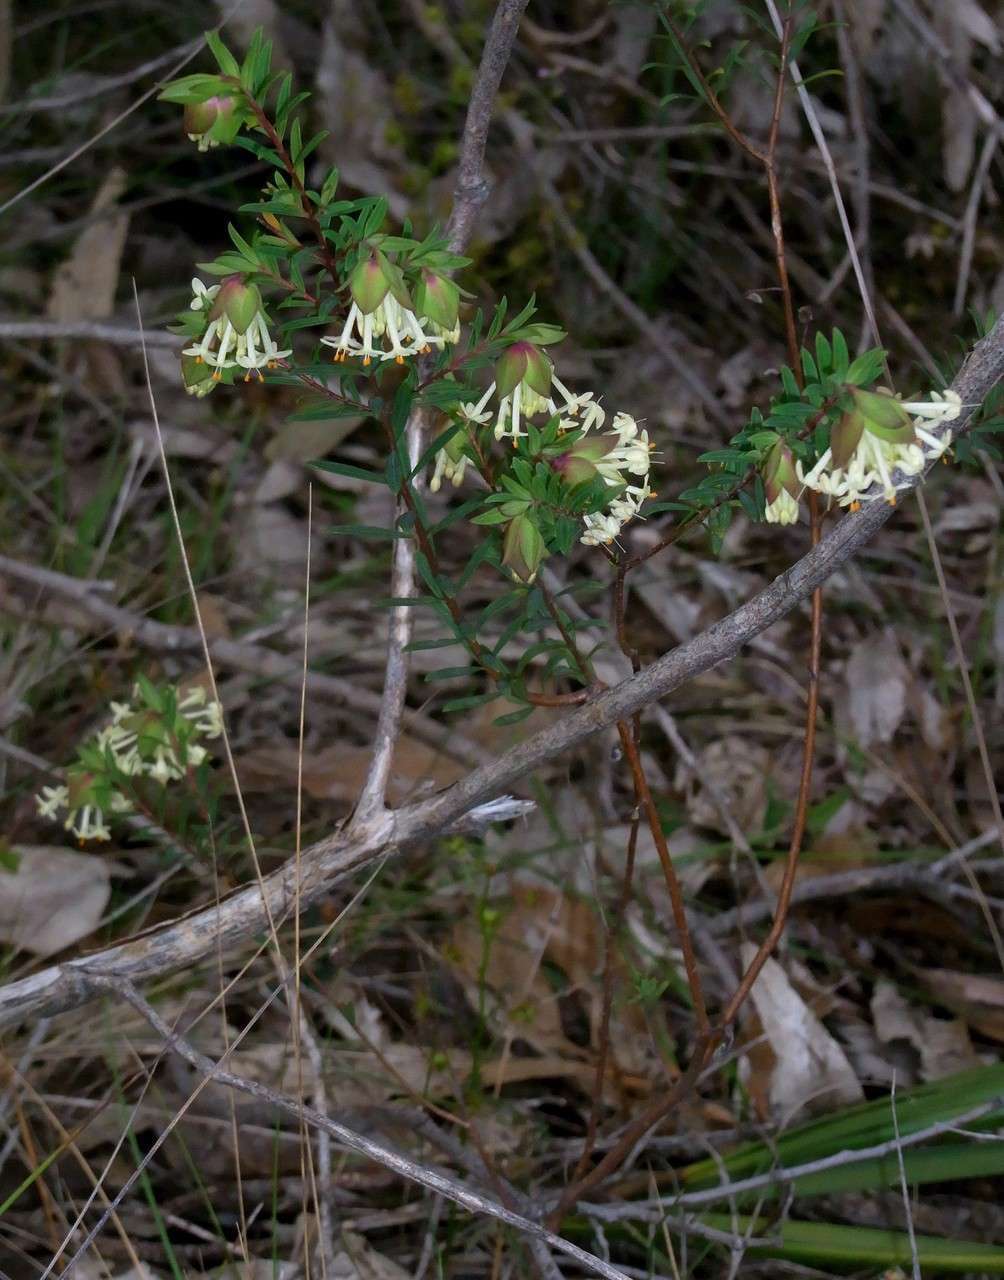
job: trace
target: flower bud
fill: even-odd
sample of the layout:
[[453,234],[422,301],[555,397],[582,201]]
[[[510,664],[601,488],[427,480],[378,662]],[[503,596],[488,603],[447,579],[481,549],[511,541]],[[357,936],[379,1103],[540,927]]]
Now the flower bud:
[[773,504],[783,490],[796,500],[800,497],[802,486],[798,483],[792,452],[784,440],[779,438],[769,451],[762,472],[762,476],[768,503]]
[[866,391],[856,387],[850,389],[856,410],[863,416],[865,427],[872,434],[889,444],[911,444],[915,439],[912,420],[902,402],[892,395]]
[[352,297],[361,312],[365,315],[373,313],[382,303],[391,287],[379,255],[374,253],[356,265],[349,278],[349,284]]
[[242,276],[236,274],[228,277],[223,281],[213,303],[209,316],[210,322],[225,316],[237,333],[242,334],[246,332],[258,313],[262,311],[262,300],[257,286],[246,282]]
[[858,447],[865,429],[865,421],[861,412],[856,408],[844,412],[831,430],[830,447],[834,467],[841,470],[846,468]]
[[510,346],[500,357],[496,365],[495,378],[499,398],[510,395],[520,383],[524,383],[541,397],[546,397],[551,389],[552,365],[547,356],[533,343],[526,341],[519,341]]
[[444,329],[452,331],[458,323],[460,290],[453,281],[430,270],[423,269],[415,293],[416,310],[419,316],[430,319]]
[[505,533],[503,551],[503,562],[513,573],[515,577],[526,583],[532,583],[546,554],[542,536],[529,514],[522,514],[514,518],[510,523]]
[[601,473],[595,464],[617,448],[617,438],[609,435],[604,437],[586,437],[579,440],[565,453],[551,461],[552,466],[568,484],[572,486],[592,480]]
[[197,143],[201,152],[225,142],[232,142],[240,127],[240,119],[236,111],[236,100],[228,95],[216,95],[200,103],[191,103],[185,106],[183,117],[183,128],[190,140]]

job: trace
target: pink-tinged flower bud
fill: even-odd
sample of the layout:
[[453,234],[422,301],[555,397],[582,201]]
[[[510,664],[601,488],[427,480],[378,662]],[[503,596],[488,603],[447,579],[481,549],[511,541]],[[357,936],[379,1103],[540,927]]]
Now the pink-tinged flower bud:
[[500,398],[510,395],[521,382],[542,397],[546,397],[551,389],[552,365],[547,356],[533,343],[526,341],[518,341],[508,348],[499,359],[496,366],[495,377],[497,392]]
[[862,414],[855,408],[843,413],[831,431],[830,450],[834,467],[841,470],[846,468],[857,449],[865,429],[865,421]]
[[593,479],[601,473],[595,464],[615,450],[618,444],[616,436],[608,436],[582,438],[573,445],[569,451],[551,460],[551,465],[565,480],[568,484],[573,486]]
[[797,478],[793,456],[789,447],[782,439],[778,439],[769,452],[763,467],[762,476],[768,503],[773,503],[783,489],[792,497],[797,500],[800,495],[802,487]]
[[391,286],[379,256],[373,254],[356,265],[350,276],[349,284],[352,297],[361,312],[366,316],[375,312],[386,296]]
[[452,331],[458,323],[460,294],[458,286],[451,280],[432,271],[423,268],[415,295],[417,315],[431,320],[446,330]]
[[225,316],[237,334],[245,334],[255,317],[262,311],[262,300],[257,286],[245,281],[241,275],[236,274],[228,277],[222,282],[209,314],[209,319],[213,321]]
[[866,391],[853,386],[851,394],[856,410],[863,416],[865,428],[872,434],[889,444],[912,444],[915,438],[912,420],[902,402],[892,395]]
[[542,536],[529,514],[517,515],[510,523],[504,537],[503,562],[513,573],[515,577],[526,583],[533,582],[546,553]]
[[183,115],[183,128],[190,140],[197,143],[200,151],[204,151],[223,142],[231,142],[239,130],[240,120],[236,112],[236,100],[229,95],[216,95],[200,103],[186,104]]

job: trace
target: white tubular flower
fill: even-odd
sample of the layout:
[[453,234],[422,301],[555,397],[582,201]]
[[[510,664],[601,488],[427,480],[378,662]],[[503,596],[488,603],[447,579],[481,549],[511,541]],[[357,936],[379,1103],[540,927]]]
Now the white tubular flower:
[[608,545],[616,539],[622,527],[622,521],[612,514],[596,513],[584,516],[585,531],[579,540],[584,544],[594,546],[601,545]]
[[798,463],[797,476],[803,485],[832,498],[856,512],[863,502],[881,497],[894,506],[897,492],[910,487],[913,478],[922,474],[929,460],[942,456],[951,444],[951,431],[938,436],[929,428],[958,418],[962,405],[956,392],[932,393],[931,401],[903,402],[890,394],[850,388],[851,405],[831,431],[830,446],[808,472]]
[[957,419],[962,411],[961,397],[955,391],[948,389],[943,393],[931,392],[931,402],[904,402],[903,408],[914,417],[914,432],[928,458],[937,459],[943,457],[951,446],[953,438],[952,430],[945,431],[940,436],[933,434],[931,428]]
[[82,841],[90,840],[107,841],[111,839],[111,834],[104,820],[104,816],[100,808],[95,805],[84,805],[80,809],[71,811],[64,823],[64,828],[71,831]]
[[42,788],[40,793],[35,797],[36,809],[40,817],[56,821],[60,810],[66,808],[69,800],[68,789],[64,784],[53,787],[48,786]]
[[806,472],[800,462],[796,464],[796,472],[799,480],[805,487],[837,500],[838,504],[857,511],[863,502],[881,498],[895,506],[897,491],[911,487],[910,479],[924,470],[926,459],[923,450],[918,445],[890,445],[865,431],[847,467],[839,468],[832,466],[832,449],[827,449],[812,469]]
[[493,382],[478,402],[469,402],[459,405],[456,411],[458,417],[467,424],[485,425],[491,418],[493,413],[487,407],[496,390],[496,384]]
[[616,498],[610,503],[610,513],[623,524],[639,516],[640,509],[653,493],[646,479],[642,485],[630,485]]
[[930,392],[930,401],[903,402],[902,407],[912,416],[930,420],[934,423],[953,421],[961,415],[962,405],[961,397],[953,389],[947,389],[943,394],[935,391]]
[[[460,340],[459,324],[450,330],[429,321],[427,330],[413,310],[404,306],[389,292],[372,311],[363,312],[357,302],[353,301],[339,337],[322,337],[321,344],[334,348],[334,362],[339,363],[350,357],[361,357],[366,367],[376,359],[383,361],[392,359],[400,365],[413,356],[427,353],[434,347]],[[375,345],[374,339],[385,339],[385,347]]]
[[146,766],[146,774],[162,785],[166,785],[170,781],[178,780],[184,776],[184,771],[174,750],[169,747],[158,745],[154,750],[154,761]]
[[799,505],[797,500],[790,494],[786,488],[781,487],[775,499],[765,507],[765,522],[786,525],[797,523],[799,515]]
[[550,397],[553,375],[553,366],[542,350],[532,342],[520,340],[508,347],[499,358],[496,367],[496,387],[500,400],[495,432],[495,439],[511,438],[514,445],[525,433],[520,430],[522,420],[547,410],[552,411]]
[[453,458],[446,447],[437,452],[433,475],[430,480],[429,488],[433,492],[437,492],[441,489],[444,478],[451,481],[454,486],[458,487],[462,482],[469,460],[465,454],[461,453],[458,458]]
[[192,278],[191,285],[193,295],[190,305],[191,310],[203,310],[210,306],[218,293],[220,285],[207,286],[200,278]]
[[611,426],[611,431],[617,435],[621,444],[628,444],[639,436],[639,427],[636,419],[632,416],[619,410],[614,416]]
[[[221,370],[239,367],[246,369],[245,382],[264,368],[272,368],[278,360],[288,358],[292,349],[280,351],[269,333],[258,288],[236,275],[227,278],[216,290],[208,312],[209,322],[201,340],[184,349],[183,354],[212,367],[214,382],[221,378]],[[211,292],[207,289],[203,295],[197,293],[198,309],[203,307]]]
[[221,736],[223,731],[222,709],[220,703],[209,698],[202,686],[194,686],[177,702],[178,710],[204,737],[213,738]]
[[127,729],[122,723],[114,723],[99,732],[96,739],[98,747],[110,749],[116,767],[123,773],[130,776],[141,774],[144,770],[144,764],[138,748],[138,733]]
[[[572,486],[600,477],[615,493],[611,494],[608,511],[589,514],[584,517],[585,531],[580,540],[587,545],[602,545],[613,541],[625,523],[638,517],[643,504],[653,494],[649,482],[652,448],[647,431],[639,428],[635,419],[624,413],[617,413],[610,430],[601,435],[579,438],[566,453],[551,463]],[[629,477],[636,478],[636,483],[629,482]]]
[[523,420],[543,411],[549,407],[548,402],[540,393],[524,381],[517,384],[511,394],[503,397],[500,401],[494,433],[496,441],[509,437],[515,446],[518,439],[525,437],[526,433],[520,429]]
[[603,426],[606,416],[605,411],[595,399],[593,392],[586,392],[576,395],[569,390],[552,370],[551,379],[552,385],[562,398],[564,404],[557,405],[553,397],[548,399],[547,406],[551,414],[558,414],[562,416],[562,429],[579,429],[585,434],[594,428],[598,429]]
[[623,483],[623,472],[641,477],[647,477],[650,471],[652,446],[649,440],[647,431],[641,431],[635,439],[628,440],[618,445],[604,458],[597,463],[597,468],[602,476],[610,483]]

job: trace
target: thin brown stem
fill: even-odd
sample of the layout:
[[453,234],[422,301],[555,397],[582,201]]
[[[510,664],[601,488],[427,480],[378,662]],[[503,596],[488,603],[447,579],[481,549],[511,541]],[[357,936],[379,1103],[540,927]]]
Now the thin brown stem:
[[660,16],[664,24],[671,34],[678,50],[685,59],[690,72],[699,85],[708,105],[728,135],[742,150],[759,163],[766,163],[766,154],[737,128],[701,69],[700,65],[688,49],[681,31],[663,6]]
[[269,140],[300,199],[303,215],[317,243],[320,258],[331,279],[336,292],[340,289],[342,283],[336,259],[320,222],[318,208],[311,199],[291,157],[281,137],[261,105],[251,98],[247,97],[248,104],[255,116],[257,123]]
[[637,806],[631,816],[624,871],[618,900],[613,913],[607,920],[605,932],[605,949],[602,1000],[595,1078],[592,1101],[582,1151],[571,1181],[576,1182],[585,1174],[596,1140],[603,1095],[603,1087],[609,1054],[610,1030],[614,984],[614,960],[617,932],[622,925],[631,896],[641,815]]
[[633,732],[628,722],[619,720],[617,727],[621,742],[631,770],[636,795],[646,817],[657,851],[669,894],[674,921],[678,933],[688,985],[693,1003],[700,1034],[706,1034],[710,1025],[698,969],[696,955],[688,926],[682,888],[671,857],[654,800],[641,763],[640,754]]

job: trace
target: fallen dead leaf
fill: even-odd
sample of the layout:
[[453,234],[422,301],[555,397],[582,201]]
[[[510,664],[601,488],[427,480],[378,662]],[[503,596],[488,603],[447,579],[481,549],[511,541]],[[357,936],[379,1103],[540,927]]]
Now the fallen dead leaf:
[[[338,123],[337,136],[320,145],[321,155],[337,162],[345,184],[360,191],[386,191],[392,213],[398,220],[407,216],[410,204],[400,189],[400,179],[407,169],[406,156],[396,140],[392,107],[394,96],[384,76],[362,51],[350,46],[350,38],[365,33],[359,29],[355,0],[334,0],[323,28],[320,61],[316,75],[316,92],[324,118]],[[359,110],[359,103],[366,103],[366,111]]]
[[[496,908],[502,915],[492,931],[486,957],[484,931],[475,918],[464,918],[454,928],[446,953],[467,984],[469,998],[476,1004],[480,977],[496,995],[495,1016],[506,1035],[532,1045],[547,1061],[502,1059],[491,1068],[505,1080],[553,1075],[573,1076],[590,1090],[594,1084],[593,1063],[600,1032],[602,1003],[603,930],[594,906],[587,898],[566,896],[537,885],[516,884],[507,903]],[[654,1053],[642,1008],[632,1001],[616,1001],[610,1029],[610,1071],[605,1082],[606,1095],[612,1103],[647,1090],[663,1070]]]
[[120,270],[121,259],[129,224],[129,215],[116,207],[126,187],[126,176],[123,170],[114,167],[107,175],[92,203],[90,212],[97,217],[81,233],[75,242],[69,258],[58,267],[54,275],[48,307],[49,318],[58,321],[106,318],[112,314]]
[[51,846],[14,846],[13,851],[18,859],[17,871],[0,870],[0,941],[39,956],[49,956],[72,945],[93,932],[102,917],[111,893],[109,862],[102,857]]
[[695,826],[729,834],[719,806],[714,803],[709,794],[709,783],[713,785],[741,830],[749,834],[762,830],[768,802],[768,782],[771,772],[771,756],[767,749],[749,738],[732,735],[712,742],[696,755],[696,771],[681,762],[675,781],[677,788],[684,791],[689,818]]
[[847,663],[845,675],[846,705],[857,741],[861,747],[890,742],[906,711],[909,672],[890,631],[868,638],[856,645]]
[[362,1235],[343,1230],[340,1237],[341,1247],[335,1256],[327,1273],[331,1280],[410,1280],[412,1273],[405,1270],[387,1256],[376,1251]]
[[[751,999],[774,1058],[769,1082],[763,1090],[770,1113],[786,1123],[803,1109],[831,1108],[842,1103],[854,1103],[863,1100],[862,1088],[844,1051],[794,988],[780,964],[769,958],[751,993]],[[743,966],[749,965],[756,951],[754,944],[744,943],[741,951]],[[743,1075],[749,1080],[750,1070],[748,1061]]]
[[[370,747],[346,745],[307,750],[304,757],[303,782],[305,793],[316,798],[352,803],[356,800],[365,781],[372,754]],[[444,787],[458,780],[467,770],[462,763],[407,735],[402,735],[395,745],[388,797],[395,806],[413,797],[416,791]],[[242,754],[238,762],[243,786],[253,790],[270,790],[278,783],[295,788],[298,771],[298,750],[293,742],[251,748]]]
[[936,1080],[980,1064],[980,1059],[973,1047],[964,1020],[937,1018],[909,1005],[893,982],[881,978],[877,983],[871,1001],[871,1011],[878,1040],[886,1046],[904,1040],[915,1049],[920,1059],[920,1079],[924,1081]]
[[914,970],[916,975],[939,1001],[956,1012],[972,1027],[989,1038],[1004,1042],[1004,979],[988,975],[974,974],[934,968],[923,968]]
[[287,422],[266,445],[265,456],[270,461],[288,461],[301,463],[322,458],[353,433],[364,420],[363,417]]

